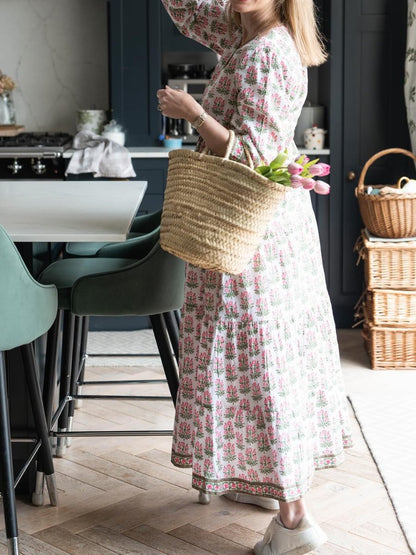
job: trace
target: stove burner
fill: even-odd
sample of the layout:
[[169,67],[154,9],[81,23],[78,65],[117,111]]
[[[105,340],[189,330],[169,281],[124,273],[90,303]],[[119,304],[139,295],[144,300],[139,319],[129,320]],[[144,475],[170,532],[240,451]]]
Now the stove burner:
[[16,147],[20,148],[29,147],[61,147],[72,141],[72,137],[70,134],[57,132],[55,133],[33,132],[25,132],[13,137],[0,137],[0,148],[5,147]]

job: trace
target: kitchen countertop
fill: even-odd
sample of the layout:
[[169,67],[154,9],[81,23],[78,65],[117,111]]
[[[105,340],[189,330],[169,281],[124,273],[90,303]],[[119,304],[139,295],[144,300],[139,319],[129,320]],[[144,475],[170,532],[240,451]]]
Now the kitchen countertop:
[[[140,158],[168,158],[170,149],[164,147],[151,146],[147,147],[127,147],[131,155],[131,159]],[[315,150],[311,150],[299,148],[300,154],[304,154],[316,156],[326,156],[330,155],[330,149]],[[70,158],[75,150],[69,148],[63,155],[64,158]],[[194,150],[194,145],[184,145],[183,148]]]

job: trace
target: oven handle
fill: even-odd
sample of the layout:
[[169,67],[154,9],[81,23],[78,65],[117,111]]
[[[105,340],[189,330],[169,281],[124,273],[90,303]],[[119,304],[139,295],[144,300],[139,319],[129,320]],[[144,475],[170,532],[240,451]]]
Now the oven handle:
[[39,153],[34,152],[28,153],[30,152],[8,151],[3,151],[2,152],[0,148],[0,158],[35,158],[40,159],[45,158],[54,159],[63,157],[61,152],[37,152]]

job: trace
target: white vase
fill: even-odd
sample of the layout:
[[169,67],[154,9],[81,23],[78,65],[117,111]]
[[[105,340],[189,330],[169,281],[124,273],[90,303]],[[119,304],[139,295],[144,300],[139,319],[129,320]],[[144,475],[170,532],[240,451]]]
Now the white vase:
[[15,125],[16,121],[15,109],[13,99],[11,94],[9,91],[5,91],[0,94],[0,125]]

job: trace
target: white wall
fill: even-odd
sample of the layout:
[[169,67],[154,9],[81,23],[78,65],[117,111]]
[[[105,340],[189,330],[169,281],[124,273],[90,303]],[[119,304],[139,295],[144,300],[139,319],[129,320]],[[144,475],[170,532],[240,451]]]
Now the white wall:
[[17,123],[25,125],[27,131],[64,131],[74,134],[76,123],[76,110],[89,108],[108,109],[108,66],[106,0],[0,0],[0,69],[17,83],[17,88],[13,91]]

